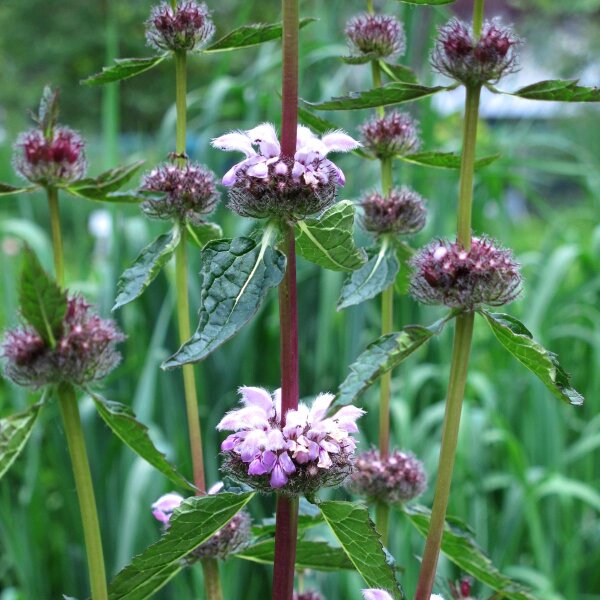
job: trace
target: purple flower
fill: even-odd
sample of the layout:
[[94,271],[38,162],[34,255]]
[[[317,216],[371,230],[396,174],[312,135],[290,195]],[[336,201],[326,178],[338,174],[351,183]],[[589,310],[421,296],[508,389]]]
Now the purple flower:
[[362,592],[364,600],[393,600],[392,596],[388,592],[384,590],[378,589],[363,589]]
[[400,155],[405,155],[416,152],[420,148],[421,142],[419,135],[419,123],[408,113],[395,110],[390,110],[383,116],[374,116],[360,127],[365,148],[375,156],[382,159]]
[[167,493],[159,498],[152,506],[152,514],[157,520],[164,524],[168,524],[175,509],[182,503],[184,499],[181,495],[174,493]]
[[427,213],[423,197],[404,185],[402,188],[393,188],[388,195],[384,196],[378,192],[372,192],[363,197],[359,204],[363,210],[362,225],[367,231],[377,234],[387,234],[406,235],[418,232],[425,226]]
[[233,166],[223,177],[222,183],[230,189],[230,207],[243,216],[267,217],[272,216],[285,216],[293,219],[300,218],[323,209],[335,199],[336,187],[345,185],[345,174],[327,157],[330,152],[348,152],[361,145],[342,131],[333,131],[319,138],[304,126],[298,126],[296,151],[294,157],[283,157],[275,127],[267,122],[252,129],[228,133],[212,140],[213,146],[222,150],[242,152],[246,158]]
[[406,43],[404,28],[401,22],[393,16],[387,15],[379,15],[364,13],[354,17],[347,23],[345,31],[352,55],[366,56],[374,58],[385,58],[399,55],[405,53]]
[[331,416],[327,414],[334,396],[330,394],[320,394],[310,407],[301,403],[297,409],[286,412],[285,425],[282,425],[280,389],[272,395],[262,388],[242,387],[240,391],[243,406],[226,414],[216,429],[235,431],[222,442],[221,449],[227,456],[227,468],[234,476],[259,489],[283,489],[296,494],[298,490],[317,489],[327,482],[345,478],[357,443],[351,434],[357,432],[356,420],[365,413],[360,409],[350,406],[343,407]]

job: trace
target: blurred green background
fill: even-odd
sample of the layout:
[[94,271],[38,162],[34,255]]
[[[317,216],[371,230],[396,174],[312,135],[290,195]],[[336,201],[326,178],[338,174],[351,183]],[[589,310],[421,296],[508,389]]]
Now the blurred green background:
[[[594,106],[516,105],[485,96],[479,154],[501,153],[503,158],[477,174],[474,227],[513,247],[523,265],[526,293],[508,310],[523,320],[543,344],[557,352],[587,401],[583,408],[564,407],[493,341],[491,332],[478,319],[450,511],[472,525],[479,543],[505,573],[532,587],[539,599],[591,600],[600,598],[600,417],[597,410],[600,387],[600,119]],[[151,2],[10,0],[0,3],[0,180],[17,183],[11,168],[11,147],[17,133],[28,126],[28,109],[34,109],[45,82],[62,88],[62,122],[78,128],[87,139],[92,174],[123,161],[144,158],[151,167],[174,148],[174,76],[172,62],[116,87],[88,89],[77,84],[115,56],[145,56],[143,24]],[[85,597],[87,587],[81,527],[66,446],[55,404],[37,425],[26,451],[0,483],[0,600],[51,600],[67,595]],[[190,472],[180,373],[159,371],[159,362],[177,347],[171,272],[168,268],[142,298],[115,315],[129,338],[122,348],[124,361],[103,387],[107,397],[131,405],[159,445],[185,474]],[[189,59],[189,154],[222,174],[234,158],[209,148],[209,138],[231,129],[279,119],[279,44],[272,43],[256,49]],[[81,405],[99,505],[108,571],[113,574],[160,534],[148,507],[170,484],[116,441],[84,397]],[[135,207],[112,207],[64,197],[61,202],[67,261],[67,280],[109,315],[119,274],[167,224],[147,221]],[[299,263],[301,394],[308,396],[338,387],[355,356],[378,335],[378,305],[370,302],[339,314],[334,308],[343,276]],[[503,12],[527,41],[520,80],[584,76],[587,83],[600,80],[600,0],[490,2],[487,13]],[[197,369],[209,480],[218,480],[218,436],[213,428],[225,411],[235,405],[237,385],[278,386],[278,319],[274,293],[254,322]],[[434,482],[453,328],[394,372],[393,433],[395,443],[421,456]],[[302,15],[321,19],[302,32],[302,97],[315,100],[370,86],[369,68],[345,66],[338,58],[347,53],[342,30],[347,18],[365,7],[360,0],[302,0]],[[4,198],[0,205],[0,328],[15,325],[19,239],[28,241],[51,269],[51,250],[43,195]],[[457,173],[396,165],[395,182],[412,185],[430,201],[431,221],[413,243],[420,246],[436,235],[453,235]],[[409,51],[404,61],[416,68],[424,82],[433,81],[427,58],[435,27],[448,17],[448,9],[415,8],[390,0],[379,5],[405,19]],[[420,119],[425,150],[457,150],[460,146],[460,102],[422,102],[408,108]],[[267,568],[234,559],[223,566],[225,598],[269,598],[270,573]],[[210,1],[219,35],[248,22],[279,20],[279,2]],[[396,517],[390,543],[407,592],[413,592],[423,540]],[[358,599],[361,583],[357,575],[308,573],[305,585],[321,590],[328,600]],[[357,199],[361,191],[377,185],[377,167],[345,156],[338,161],[349,177],[342,197]],[[201,598],[199,569],[190,569],[157,595],[158,599]],[[397,302],[397,324],[433,322],[439,312],[404,298]],[[33,401],[34,396],[0,380],[0,414],[7,415]],[[364,396],[363,448],[376,439],[376,385]],[[230,237],[248,231],[253,225],[220,208],[215,217]],[[369,112],[333,113],[326,117],[352,133]],[[251,506],[257,520],[273,513],[272,499],[262,498]],[[440,587],[460,575],[447,561],[441,561]],[[197,309],[198,279],[192,276],[192,306]],[[468,15],[470,1],[456,3],[458,13]],[[193,254],[192,270],[199,271],[199,254]],[[421,500],[431,504],[432,489]]]

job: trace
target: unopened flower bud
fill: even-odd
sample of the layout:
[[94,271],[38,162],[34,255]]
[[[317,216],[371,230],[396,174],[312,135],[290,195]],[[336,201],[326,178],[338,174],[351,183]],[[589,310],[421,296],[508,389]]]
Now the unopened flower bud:
[[476,310],[480,305],[501,306],[513,301],[521,291],[521,277],[519,265],[515,260],[511,251],[498,246],[490,239],[473,237],[470,250],[466,250],[457,242],[452,243],[446,240],[437,240],[420,250],[410,262],[414,270],[410,288],[413,297],[426,304],[442,304],[452,308],[459,308],[470,311]]
[[36,388],[46,385],[63,382],[81,385],[105,377],[120,361],[120,355],[115,348],[116,344],[126,339],[111,320],[103,319],[91,311],[91,307],[82,297],[74,296],[68,299],[67,310],[63,321],[61,337],[57,339],[54,348],[47,345],[30,326],[24,326],[7,332],[1,347],[1,354],[6,360],[4,374],[11,380],[20,385]]
[[378,158],[383,159],[399,155],[403,156],[418,151],[421,144],[418,123],[409,113],[394,110],[387,112],[384,117],[375,116],[369,119],[360,129],[365,149]]
[[146,192],[154,192],[165,195],[156,199],[150,198],[142,203],[141,208],[150,217],[162,219],[173,219],[182,223],[187,222],[197,225],[203,222],[204,217],[212,212],[220,198],[213,172],[196,163],[189,163],[181,167],[168,163],[160,165],[145,175],[142,180],[141,189]]
[[427,211],[423,198],[408,187],[392,189],[386,197],[375,191],[361,198],[360,205],[363,209],[362,224],[367,231],[377,234],[390,234],[405,235],[419,232],[425,226]]
[[364,55],[374,58],[385,58],[404,54],[406,47],[406,40],[403,25],[398,19],[389,15],[378,15],[367,13],[363,13],[354,17],[347,23],[345,31],[353,55]]
[[82,138],[74,131],[66,127],[55,127],[49,137],[45,137],[44,132],[39,129],[32,129],[20,135],[15,144],[13,163],[15,168],[20,175],[33,183],[44,185],[55,185],[71,183],[80,179],[85,175],[87,168],[87,162],[84,149],[85,144]]
[[150,17],[146,23],[146,37],[148,44],[158,50],[183,51],[189,51],[200,50],[214,35],[215,28],[207,6],[203,3],[199,3],[194,0],[185,0],[178,3],[176,9],[173,9],[170,2],[163,2],[153,8]]
[[424,492],[427,486],[427,478],[423,465],[413,454],[396,449],[383,459],[377,450],[370,450],[358,456],[355,462],[355,469],[349,481],[348,487],[354,492],[375,501],[379,501],[389,504],[403,503],[416,498]]
[[483,25],[480,39],[475,39],[471,27],[453,18],[449,23],[439,29],[439,34],[431,59],[433,67],[439,72],[468,86],[487,83],[495,84],[505,75],[516,71],[518,67],[517,47],[523,42],[514,34],[511,28],[501,25],[500,20],[486,21]]

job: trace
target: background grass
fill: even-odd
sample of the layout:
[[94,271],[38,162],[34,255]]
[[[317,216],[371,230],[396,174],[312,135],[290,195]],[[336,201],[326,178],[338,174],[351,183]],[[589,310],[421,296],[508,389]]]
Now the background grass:
[[[550,117],[491,118],[482,123],[479,153],[502,152],[502,159],[477,174],[474,230],[492,235],[517,252],[527,279],[524,296],[508,309],[525,322],[542,342],[558,353],[588,402],[580,410],[561,405],[500,347],[478,319],[450,511],[468,522],[497,566],[534,589],[541,600],[600,598],[600,469],[600,419],[597,400],[600,389],[600,238],[599,215],[600,129],[594,107],[558,110]],[[174,133],[174,75],[171,63],[117,87],[101,90],[78,87],[78,80],[98,70],[112,56],[144,56],[143,24],[151,4],[147,1],[82,3],[67,0],[51,8],[40,0],[23,0],[0,6],[0,63],[6,85],[0,90],[1,123],[0,170],[1,180],[16,181],[10,167],[11,144],[47,81],[63,89],[62,121],[78,127],[89,140],[91,172],[140,157],[153,166],[171,150]],[[66,446],[56,406],[51,405],[37,426],[27,449],[0,485],[0,600],[52,600],[64,593],[84,598],[87,589],[81,527]],[[169,267],[142,298],[115,315],[129,338],[122,348],[124,361],[103,387],[108,397],[131,405],[162,449],[186,473],[191,472],[180,373],[162,373],[157,366],[177,345],[172,287],[174,273]],[[190,155],[222,174],[234,158],[210,149],[208,139],[230,129],[279,119],[279,56],[277,43],[257,49],[190,60]],[[108,570],[113,574],[160,534],[148,507],[170,484],[121,445],[101,423],[87,398],[80,402],[98,498]],[[67,280],[109,315],[119,274],[166,224],[146,221],[135,207],[107,207],[63,196],[61,203],[67,261]],[[354,357],[377,336],[379,317],[376,302],[338,313],[334,310],[342,276],[299,262],[301,394],[308,396],[338,387]],[[278,321],[274,294],[256,320],[197,369],[209,481],[218,480],[218,436],[213,428],[225,411],[235,405],[237,385],[278,386]],[[393,441],[422,458],[434,482],[453,328],[396,370],[393,391]],[[598,68],[592,33],[598,21],[598,1],[581,0],[559,10],[556,2],[494,3],[494,9],[507,9],[528,41],[533,63],[557,76],[573,77]],[[337,58],[346,53],[342,30],[347,17],[364,7],[362,1],[301,1],[303,15],[321,18],[302,34],[302,97],[314,100],[369,86],[369,68],[344,66]],[[0,327],[15,324],[18,240],[27,240],[51,269],[46,206],[42,195],[4,199],[0,207]],[[457,173],[396,165],[395,182],[412,185],[428,199],[432,217],[414,245],[454,231]],[[447,10],[413,8],[388,0],[386,9],[404,17],[410,44],[407,59],[427,82],[432,78],[426,59],[435,26],[447,17]],[[225,597],[261,600],[269,596],[270,569],[233,559],[223,567]],[[429,101],[409,107],[421,122],[425,149],[455,150],[460,147],[460,115],[441,116]],[[214,8],[219,34],[247,22],[278,20],[278,4],[221,0]],[[408,593],[414,589],[422,540],[397,517],[390,543]],[[354,574],[308,574],[304,580],[331,599],[358,599],[361,580]],[[338,161],[349,177],[342,196],[353,199],[377,183],[377,167],[346,156]],[[198,598],[200,570],[190,568],[156,597],[167,599]],[[439,312],[404,298],[397,302],[397,324],[430,323]],[[31,402],[34,397],[1,380],[0,415],[8,414]],[[362,400],[369,412],[362,425],[362,447],[376,441],[376,385]],[[248,231],[253,225],[220,208],[215,217],[230,237]],[[105,210],[113,227],[109,238],[93,237],[87,224]],[[329,114],[329,118],[352,133],[368,113]],[[272,514],[272,500],[262,499],[251,506],[256,519]],[[460,575],[443,560],[439,585]],[[198,297],[198,280],[192,276],[192,307]],[[196,274],[200,265],[195,252],[190,269]],[[431,504],[431,489],[421,500]]]

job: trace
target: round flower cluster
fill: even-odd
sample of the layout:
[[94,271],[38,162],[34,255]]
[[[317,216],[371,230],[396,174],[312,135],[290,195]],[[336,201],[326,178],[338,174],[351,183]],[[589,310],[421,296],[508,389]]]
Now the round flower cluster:
[[351,491],[377,501],[382,501],[388,504],[394,504],[406,502],[420,496],[427,488],[427,477],[422,463],[412,454],[395,449],[389,456],[382,458],[377,450],[372,449],[358,456],[355,462],[355,468],[348,485]]
[[310,591],[302,593],[294,592],[293,596],[293,600],[324,600],[323,596],[319,593],[314,591]]
[[398,189],[392,189],[386,197],[376,191],[368,194],[359,202],[363,210],[362,225],[367,231],[377,234],[384,234],[389,233],[403,235],[419,232],[425,226],[427,211],[423,198],[408,187],[404,186]]
[[74,131],[66,127],[56,127],[47,138],[41,129],[32,129],[20,135],[15,144],[13,161],[16,171],[24,178],[34,183],[44,185],[54,185],[74,182],[84,177],[87,169],[87,162],[84,149],[85,143],[81,137]]
[[352,55],[367,56],[371,58],[385,58],[404,54],[406,47],[406,41],[404,29],[402,23],[393,16],[363,13],[354,17],[347,23],[345,31]]
[[[247,511],[241,510],[229,522],[204,543],[190,553],[185,559],[188,563],[211,558],[225,559],[230,555],[240,550],[250,540],[251,532],[251,518]],[[170,519],[173,513],[185,499],[177,493],[168,493],[159,498],[152,506],[152,515],[163,524],[165,531],[169,528]],[[207,492],[212,495],[223,486],[219,484]]]
[[178,51],[191,51],[201,49],[214,35],[215,28],[207,6],[203,3],[199,3],[194,0],[187,0],[178,3],[176,9],[172,8],[170,2],[163,2],[153,8],[150,17],[146,23],[146,39],[149,45],[157,50]]
[[517,49],[522,42],[509,27],[502,26],[498,20],[485,21],[479,41],[475,39],[471,28],[456,19],[452,19],[449,23],[439,29],[439,34],[431,58],[432,65],[439,72],[468,86],[477,85],[488,83],[495,84],[505,75],[516,71],[518,67],[518,60]]
[[365,413],[361,409],[351,406],[342,407],[330,417],[326,416],[334,396],[330,394],[319,394],[310,408],[301,402],[298,409],[288,411],[282,424],[281,405],[281,391],[277,390],[272,396],[264,389],[252,387],[241,387],[240,391],[243,407],[229,412],[217,426],[217,430],[230,430],[235,432],[225,439],[221,447],[226,456],[224,470],[236,479],[260,491],[268,492],[276,489],[287,494],[310,493],[322,487],[341,484],[351,472],[356,442],[351,434],[357,432],[356,420]]
[[491,239],[473,237],[470,250],[466,250],[457,242],[452,243],[446,240],[436,240],[418,252],[411,261],[411,265],[414,269],[410,287],[412,295],[418,300],[427,304],[443,304],[452,308],[459,308],[471,311],[476,310],[480,305],[501,306],[514,300],[521,291],[521,276],[519,267],[510,250],[497,247]]
[[182,168],[169,163],[165,163],[155,168],[143,177],[141,187],[142,191],[159,193],[165,195],[157,198],[149,198],[142,203],[141,208],[148,216],[161,219],[174,219],[180,222],[189,222],[195,225],[202,223],[204,217],[214,209],[220,198],[213,172],[196,163],[187,163]]
[[2,356],[6,359],[5,375],[17,384],[37,388],[41,386],[62,382],[67,382],[80,385],[103,378],[120,362],[120,355],[115,348],[116,343],[123,341],[125,337],[116,327],[113,321],[102,319],[97,315],[90,311],[90,305],[81,297],[75,296],[68,299],[67,310],[63,320],[62,333],[53,348],[47,345],[37,333],[29,326],[21,327],[7,332],[1,348]]
[[418,123],[408,113],[392,110],[382,117],[376,116],[368,120],[360,129],[365,148],[378,158],[383,159],[399,155],[405,155],[416,152],[420,147],[419,128]]
[[246,154],[246,159],[233,166],[223,178],[223,185],[229,188],[230,208],[242,216],[261,218],[268,217],[283,218],[294,221],[319,212],[331,205],[335,199],[338,186],[343,186],[345,182],[344,173],[326,156],[331,152],[347,152],[359,147],[359,143],[341,131],[333,131],[320,139],[307,128],[298,126],[296,152],[293,158],[283,157],[275,128],[271,124],[265,123],[244,132],[232,132],[212,140],[213,146],[226,151],[238,151]]

